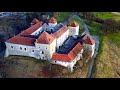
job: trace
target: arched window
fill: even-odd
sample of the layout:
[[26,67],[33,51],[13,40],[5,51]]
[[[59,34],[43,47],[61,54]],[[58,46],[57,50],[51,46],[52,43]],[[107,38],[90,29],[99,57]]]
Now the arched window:
[[22,50],[22,47],[20,47],[20,50]]
[[23,49],[26,50],[26,48]]
[[10,47],[13,48],[13,46]]
[[42,53],[43,54],[44,54],[43,50]]
[[31,51],[34,52],[34,50]]

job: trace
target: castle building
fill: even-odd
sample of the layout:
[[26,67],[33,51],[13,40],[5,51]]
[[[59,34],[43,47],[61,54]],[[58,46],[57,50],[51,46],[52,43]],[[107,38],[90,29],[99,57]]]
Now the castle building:
[[93,56],[95,47],[95,42],[90,35],[89,35],[85,33],[81,36],[84,38],[80,39],[84,42],[82,44],[79,40],[79,25],[78,23],[74,21],[68,26],[61,23],[59,24],[57,24],[57,20],[55,18],[51,18],[48,22],[49,23],[43,23],[43,22],[36,19],[36,18],[31,22],[31,26],[27,29],[22,31],[22,32],[15,36],[11,38],[5,42],[6,46],[6,52],[5,56],[7,57],[10,55],[17,55],[33,57],[39,60],[47,60],[51,63],[54,64],[58,64],[68,68],[72,71],[73,71],[73,67],[76,63],[76,62],[82,58],[82,54],[85,46],[90,48],[92,52],[91,57]]

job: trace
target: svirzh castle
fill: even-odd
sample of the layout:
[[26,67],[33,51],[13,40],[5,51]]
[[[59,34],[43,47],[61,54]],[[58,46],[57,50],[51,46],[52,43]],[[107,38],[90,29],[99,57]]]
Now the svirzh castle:
[[85,48],[87,48],[91,50],[91,57],[93,56],[95,48],[95,42],[92,37],[92,36],[87,33],[88,32],[83,32],[83,34],[81,35],[79,35],[79,25],[78,23],[74,21],[69,24],[71,25],[65,25],[62,23],[60,23],[58,24],[56,19],[54,18],[49,19],[49,22],[46,23],[38,20],[36,18],[31,22],[31,26],[27,29],[22,31],[22,32],[15,36],[11,38],[5,42],[6,46],[6,51],[5,56],[7,57],[10,55],[17,55],[33,57],[39,60],[47,60],[51,63],[54,64],[58,64],[68,68],[72,71],[73,71],[73,67],[76,63],[77,61],[81,59]]

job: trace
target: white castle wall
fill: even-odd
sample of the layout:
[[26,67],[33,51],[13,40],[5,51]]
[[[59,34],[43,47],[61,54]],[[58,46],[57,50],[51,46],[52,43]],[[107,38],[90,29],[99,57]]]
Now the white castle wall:
[[76,62],[82,58],[83,49],[82,49],[75,58],[72,62],[65,62],[58,60],[60,61],[53,60],[49,61],[53,64],[57,64],[62,66],[67,67],[71,70],[71,73],[73,71],[73,67],[76,63]]
[[53,53],[57,52],[56,51],[56,38],[50,45],[50,60],[52,57]]
[[57,25],[57,21],[56,23],[48,23],[50,27],[53,27]]
[[43,30],[42,25],[41,27],[32,33],[31,35],[36,35],[40,34]]
[[91,57],[94,55],[95,47],[95,42],[93,45],[87,44],[83,44],[85,50],[85,48],[86,48],[90,50],[92,52]]
[[38,57],[34,55],[35,51],[35,47],[33,46],[29,46],[17,44],[14,44],[6,42],[6,48],[7,46],[6,51],[6,53],[9,55],[20,55],[25,56],[36,57]]
[[91,58],[94,54],[95,50],[95,44],[91,45],[92,51],[92,53]]
[[75,27],[68,26],[70,27],[68,27],[69,29],[69,36],[73,36],[74,38],[75,35],[79,35],[79,26]]
[[61,45],[62,47],[62,45],[67,38],[68,38],[69,34],[69,28],[67,31],[58,38],[57,39],[57,48],[58,50]]

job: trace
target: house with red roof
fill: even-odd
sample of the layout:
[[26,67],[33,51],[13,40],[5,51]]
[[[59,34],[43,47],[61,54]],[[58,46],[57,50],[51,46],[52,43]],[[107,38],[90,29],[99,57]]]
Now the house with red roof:
[[[6,57],[10,55],[17,55],[33,57],[39,60],[46,60],[50,61],[50,63],[54,64],[58,64],[62,66],[67,67],[72,71],[73,71],[73,67],[76,63],[76,62],[82,58],[83,50],[84,52],[84,47],[90,48],[92,52],[92,57],[94,53],[95,43],[95,42],[90,35],[86,34],[86,33],[81,36],[84,38],[80,39],[84,42],[82,43],[75,38],[79,36],[79,25],[78,23],[74,21],[69,24],[71,25],[63,25],[62,23],[58,24],[57,25],[57,20],[54,18],[49,19],[48,23],[40,21],[39,20],[35,18],[31,23],[31,27],[28,27],[28,28],[17,35],[11,38],[5,42],[6,46],[6,51],[5,55]],[[63,53],[57,52],[62,48],[60,47],[64,47],[64,49],[70,49],[66,51],[68,52],[67,53]],[[68,44],[68,42],[71,37],[73,37],[73,41],[77,41],[73,43],[75,45],[72,45],[72,42]]]

